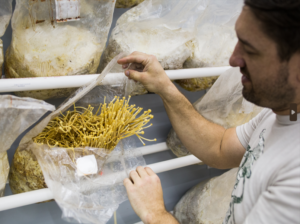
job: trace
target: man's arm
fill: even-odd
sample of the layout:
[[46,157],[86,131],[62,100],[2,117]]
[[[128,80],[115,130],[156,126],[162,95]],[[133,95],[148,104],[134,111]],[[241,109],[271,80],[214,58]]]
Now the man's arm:
[[235,128],[233,128],[226,130],[221,126],[210,122],[205,119],[197,112],[189,101],[180,93],[176,87],[170,80],[157,60],[154,56],[144,54],[142,53],[136,52],[118,61],[118,63],[123,64],[123,68],[127,68],[130,63],[143,66],[143,72],[138,72],[129,68],[125,73],[128,77],[142,83],[148,91],[157,93],[161,97],[173,127],[178,136],[186,148],[193,154],[206,164],[212,167],[223,169],[238,167],[245,152],[244,148],[238,139]]

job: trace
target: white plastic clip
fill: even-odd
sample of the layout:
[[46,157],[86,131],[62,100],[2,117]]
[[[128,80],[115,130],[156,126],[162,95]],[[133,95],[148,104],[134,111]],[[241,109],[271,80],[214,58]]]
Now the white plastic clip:
[[96,174],[98,171],[98,167],[96,159],[94,155],[89,155],[77,159],[76,161],[77,171],[77,175],[79,176],[83,176],[87,175]]

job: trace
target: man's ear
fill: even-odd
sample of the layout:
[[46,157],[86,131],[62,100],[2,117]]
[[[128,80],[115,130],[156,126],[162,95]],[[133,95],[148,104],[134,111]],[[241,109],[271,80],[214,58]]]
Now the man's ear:
[[298,53],[297,54],[297,79],[299,86],[300,84],[300,52]]
[[289,71],[291,76],[292,76],[292,80],[293,82],[297,82],[296,84],[300,89],[300,52],[298,52],[294,54],[291,58],[289,62],[289,67],[290,67]]

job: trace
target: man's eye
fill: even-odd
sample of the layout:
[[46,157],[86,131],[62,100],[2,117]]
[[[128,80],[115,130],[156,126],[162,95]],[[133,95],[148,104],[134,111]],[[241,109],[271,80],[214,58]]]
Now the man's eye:
[[255,52],[245,51],[248,55],[255,55]]

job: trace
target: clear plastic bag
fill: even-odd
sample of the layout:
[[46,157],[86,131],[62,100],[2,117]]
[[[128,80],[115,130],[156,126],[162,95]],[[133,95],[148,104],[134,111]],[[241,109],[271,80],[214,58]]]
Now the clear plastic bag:
[[0,95],[0,134],[0,192],[0,196],[2,196],[4,192],[7,179],[9,171],[9,165],[6,152],[17,138],[21,134],[32,125],[36,122],[48,111],[54,111],[55,107],[42,101],[37,100],[29,98],[21,98],[9,95]]
[[185,194],[176,205],[174,209],[174,215],[181,224],[221,224],[224,219],[230,203],[231,195],[235,182],[238,169],[239,168],[235,168],[219,176],[205,181],[204,181],[194,187]]
[[[113,73],[113,72],[104,78],[103,84],[106,85],[118,86],[123,85],[124,81],[124,72]],[[132,81],[133,82],[127,82],[126,84],[126,88],[128,92],[128,94],[132,96],[141,95],[148,93],[148,92],[145,88],[140,82],[136,82]],[[115,64],[112,69],[114,71],[123,71],[122,66],[123,65]],[[129,69],[137,70],[135,65],[133,64],[132,63],[129,67]]]
[[63,211],[63,218],[69,221],[75,221],[81,223],[105,223],[110,219],[114,212],[123,201],[127,200],[126,190],[123,184],[123,179],[128,176],[129,172],[139,166],[144,166],[145,162],[140,152],[134,150],[134,141],[129,138],[121,140],[111,153],[108,149],[87,147],[73,148],[66,148],[50,147],[45,144],[38,144],[33,142],[32,138],[38,136],[52,119],[63,113],[76,102],[76,106],[98,105],[105,100],[109,102],[116,96],[128,96],[128,90],[126,83],[131,82],[124,76],[124,85],[111,87],[99,86],[106,75],[116,63],[118,59],[125,56],[122,54],[112,60],[97,79],[93,81],[89,84],[79,89],[71,96],[55,111],[43,120],[25,135],[20,144],[19,151],[30,150],[34,153],[42,169],[46,184],[53,193],[55,200]]
[[[234,49],[237,39],[234,27],[236,21],[241,11],[244,2],[240,0],[213,0],[215,1],[210,1],[203,15],[197,23],[196,39],[195,37],[192,44],[193,48],[193,52],[192,56],[188,58],[184,64],[184,68],[216,67],[229,65],[229,59]],[[176,81],[180,86],[189,91],[200,91],[211,87],[218,77],[210,77],[208,78],[198,78],[186,80],[178,80]]]
[[9,23],[11,17],[12,11],[12,0],[0,0],[0,7],[1,5],[0,12],[0,79],[2,76],[2,66],[4,62],[3,45],[1,38],[4,34]]
[[129,54],[135,51],[139,51],[149,54],[155,55],[164,69],[179,69],[183,67],[183,63],[189,58],[192,53],[190,44],[195,35],[195,25],[198,18],[205,9],[207,4],[208,0],[146,0],[137,6],[124,13],[119,19],[110,37],[108,45],[103,56],[103,61],[100,65],[100,71],[106,66],[111,59],[121,52],[125,52]]
[[[195,108],[203,117],[212,122],[222,126],[227,129],[232,127],[236,127],[245,123],[246,123],[256,116],[262,109],[262,108],[255,105],[247,101],[243,97],[242,92],[243,86],[241,82],[241,74],[238,68],[231,68],[221,75],[208,92],[204,97],[196,101],[193,105]],[[190,153],[184,146],[178,137],[173,129],[169,133],[167,140],[167,145],[172,151],[175,155],[181,157],[181,156],[190,155]]]
[[[28,0],[17,0],[15,9],[12,19],[12,25],[13,31],[12,42],[6,53],[5,74],[7,78],[41,77],[56,76],[68,76],[75,75],[92,74],[96,73],[102,53],[106,44],[108,34],[111,24],[115,5],[115,1],[106,1],[78,0],[69,1],[63,0],[40,0],[36,1]],[[20,96],[28,96],[39,99],[66,97],[75,90],[73,89],[57,89],[51,90],[19,92],[15,93]]]
[[116,3],[116,8],[129,8],[137,5],[144,1],[145,0],[117,0]]

